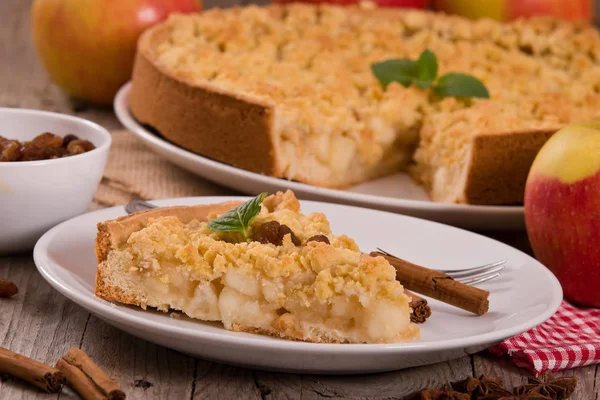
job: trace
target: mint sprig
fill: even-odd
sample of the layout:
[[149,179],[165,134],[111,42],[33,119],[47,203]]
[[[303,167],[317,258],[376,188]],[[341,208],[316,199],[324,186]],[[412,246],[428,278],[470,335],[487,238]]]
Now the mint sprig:
[[427,49],[428,50],[423,51],[415,63],[417,78],[414,83],[422,89],[426,89],[432,85],[436,78],[438,73],[438,62],[436,57],[434,53]]
[[470,75],[459,73],[449,73],[439,78],[439,79],[435,87],[433,88],[434,92],[443,97],[468,97],[489,98],[489,93],[487,89],[480,80]]
[[249,236],[249,228],[250,224],[261,211],[261,204],[268,193],[264,192],[259,195],[217,218],[207,222],[208,227],[212,230],[218,232],[241,232],[247,240]]
[[423,89],[431,88],[433,92],[442,97],[465,97],[490,98],[489,93],[483,82],[471,75],[460,73],[448,73],[438,78],[438,62],[437,58],[433,52],[427,49],[421,53],[417,60],[411,60],[406,58],[398,59],[392,59],[372,64],[371,67],[373,73],[383,86],[386,87],[392,82],[397,82],[406,87],[414,84]]
[[396,81],[405,86],[409,86],[412,82],[417,73],[417,68],[414,61],[407,59],[393,59],[377,63],[371,65],[373,73],[374,73],[385,87],[391,82]]

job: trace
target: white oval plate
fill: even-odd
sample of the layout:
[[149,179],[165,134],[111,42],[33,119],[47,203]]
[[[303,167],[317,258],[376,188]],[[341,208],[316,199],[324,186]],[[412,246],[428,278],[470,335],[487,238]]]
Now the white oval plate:
[[[480,286],[491,292],[489,313],[479,317],[434,300],[429,301],[434,315],[421,327],[421,339],[415,342],[392,344],[319,344],[288,341],[260,335],[227,331],[220,324],[203,322],[186,318],[173,318],[165,313],[111,303],[93,296],[96,264],[94,249],[97,223],[125,215],[123,206],[105,209],[74,218],[53,228],[40,239],[34,250],[34,260],[42,276],[62,294],[114,326],[149,341],[203,358],[244,366],[290,372],[323,373],[362,373],[392,370],[444,361],[479,351],[540,324],[552,315],[561,304],[562,292],[559,283],[545,267],[529,256],[500,242],[466,231],[437,223],[385,212],[342,205],[302,201],[303,213],[324,212],[330,220],[333,233],[344,233],[354,238],[364,252],[379,247],[421,265],[443,269],[463,269],[502,259],[508,259],[508,265],[501,277]],[[229,197],[199,197],[155,201],[159,206],[215,203],[233,199]]]
[[399,213],[471,229],[488,229],[503,230],[524,228],[524,212],[522,206],[480,206],[439,203],[430,201],[422,188],[415,183],[407,173],[400,173],[357,185],[347,190],[329,189],[267,176],[237,168],[199,155],[177,146],[151,132],[138,123],[129,112],[128,103],[130,83],[122,87],[115,98],[114,109],[121,123],[139,138],[153,151],[173,163],[215,183],[235,189],[243,193],[256,195],[264,191],[273,192],[280,190],[291,189],[300,197],[305,199],[326,201],[359,206]]

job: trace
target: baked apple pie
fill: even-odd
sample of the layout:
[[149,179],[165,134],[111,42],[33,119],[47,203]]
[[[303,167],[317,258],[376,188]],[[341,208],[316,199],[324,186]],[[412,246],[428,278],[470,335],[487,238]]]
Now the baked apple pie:
[[[95,294],[101,298],[144,308],[153,307],[162,311],[179,310],[191,317],[206,321],[221,321],[227,330],[259,333],[287,339],[329,343],[385,343],[405,341],[419,337],[419,328],[410,321],[409,298],[397,280],[395,269],[383,258],[363,254],[353,240],[344,235],[336,236],[331,232],[328,220],[322,213],[300,214],[300,204],[291,191],[243,203],[235,202],[199,206],[161,208],[134,214],[99,224],[96,249],[98,261]],[[253,217],[246,212],[252,204],[257,208]]]
[[[521,204],[527,175],[537,151],[554,132],[573,121],[600,119],[600,34],[592,25],[542,18],[501,23],[485,19],[476,21],[438,13],[402,9],[374,9],[307,4],[288,4],[211,10],[197,15],[173,15],[166,21],[146,31],[139,40],[129,102],[132,114],[141,122],[153,127],[167,139],[195,153],[250,171],[325,187],[342,188],[398,171],[410,171],[434,201],[475,204]],[[372,65],[386,60],[402,58],[415,59],[427,48],[439,59],[439,75],[454,72],[469,74],[481,80],[489,90],[490,98],[470,99],[438,96],[434,91],[392,82],[384,87],[372,73]]]

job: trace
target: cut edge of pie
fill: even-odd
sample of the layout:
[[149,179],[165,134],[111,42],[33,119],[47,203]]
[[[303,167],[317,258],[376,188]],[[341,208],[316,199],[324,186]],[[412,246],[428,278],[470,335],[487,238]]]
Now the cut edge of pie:
[[[242,241],[234,234],[212,232],[204,222],[237,206],[238,202],[186,207],[171,207],[151,210],[98,224],[96,253],[98,258],[95,295],[103,299],[143,307],[154,307],[161,311],[178,310],[191,317],[206,321],[221,321],[228,330],[263,334],[286,339],[324,343],[388,343],[412,340],[419,337],[419,328],[410,321],[410,300],[395,277],[395,270],[385,259],[362,254],[354,242],[345,236],[333,236],[324,214],[315,213],[305,216],[299,213],[299,204],[291,191],[266,197],[263,208],[253,224],[274,221],[289,225],[303,244],[299,246],[294,245],[289,234],[285,235],[281,245]],[[332,244],[306,241],[315,234],[327,235]]]

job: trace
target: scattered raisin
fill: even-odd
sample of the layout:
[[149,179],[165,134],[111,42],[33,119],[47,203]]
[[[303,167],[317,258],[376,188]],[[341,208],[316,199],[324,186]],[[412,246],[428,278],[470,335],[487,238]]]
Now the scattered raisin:
[[313,241],[317,242],[321,242],[325,243],[329,245],[330,243],[330,242],[327,236],[320,234],[319,235],[315,235],[309,238],[306,242],[307,243]]
[[287,234],[290,234],[291,238],[291,242],[292,241],[294,245],[299,246],[301,245],[301,241],[287,225],[281,225],[279,229],[282,239],[283,241],[283,237]]
[[282,225],[275,221],[271,221],[262,224],[256,227],[254,234],[254,239],[259,242],[265,244],[270,243],[278,246],[282,245],[284,236],[287,234],[290,234],[292,242],[297,246],[301,244],[300,240],[287,225]]
[[63,139],[57,135],[47,132],[39,135],[34,138],[31,142],[33,144],[40,147],[63,147]]
[[279,239],[279,222],[275,221],[266,222],[255,227],[254,230],[254,240],[263,244],[270,243],[276,243]]
[[8,298],[13,296],[18,293],[18,289],[16,285],[13,282],[1,279],[0,280],[0,298]]
[[257,226],[254,232],[254,240],[264,244],[272,243],[275,244],[281,244],[281,239],[279,235],[279,228],[280,224],[276,221],[270,221]]
[[67,149],[68,153],[72,155],[81,154],[91,150],[94,149],[94,145],[90,142],[86,140],[76,139],[77,140],[73,140],[68,144]]

